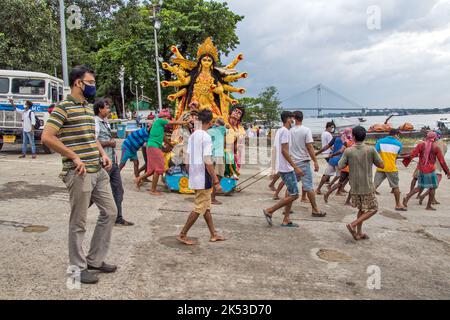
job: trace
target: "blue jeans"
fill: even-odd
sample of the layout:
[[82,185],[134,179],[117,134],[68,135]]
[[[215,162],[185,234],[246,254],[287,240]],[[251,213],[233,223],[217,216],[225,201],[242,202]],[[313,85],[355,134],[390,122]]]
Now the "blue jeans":
[[284,172],[279,172],[280,175],[287,188],[289,196],[298,196],[299,194],[298,183],[295,171],[291,171],[293,172],[282,173]]
[[301,169],[304,174],[301,178],[298,178],[298,180],[301,180],[302,184],[302,189],[307,192],[312,190],[314,189],[313,180],[313,176],[310,161],[303,161],[301,162],[296,162],[295,164]]
[[32,132],[23,132],[23,136],[22,153],[24,155],[26,155],[27,151],[27,145],[30,144],[31,146],[33,156],[35,153],[36,155],[36,148],[34,138],[34,133]]

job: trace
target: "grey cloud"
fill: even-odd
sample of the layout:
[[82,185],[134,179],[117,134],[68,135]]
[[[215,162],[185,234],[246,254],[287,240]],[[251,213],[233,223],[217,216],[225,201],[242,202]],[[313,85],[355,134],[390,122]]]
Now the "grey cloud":
[[[266,86],[274,85],[279,88],[282,101],[320,82],[364,105],[446,106],[450,97],[448,90],[442,90],[442,83],[450,81],[450,73],[447,66],[450,62],[449,43],[450,32],[449,25],[450,0],[378,0],[374,1],[326,0],[306,0],[302,1],[282,0],[277,1],[259,0],[229,0],[228,3],[232,10],[246,17],[237,30],[242,44],[229,58],[239,52],[243,52],[246,58],[238,68],[250,72],[250,77],[239,84],[248,88],[248,94],[254,96]],[[373,31],[367,29],[367,8],[371,5],[378,5],[381,9],[382,29]]]

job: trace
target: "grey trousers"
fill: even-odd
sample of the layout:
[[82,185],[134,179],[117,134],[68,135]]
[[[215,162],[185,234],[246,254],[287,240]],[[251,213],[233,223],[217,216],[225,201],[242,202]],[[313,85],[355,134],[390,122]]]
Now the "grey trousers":
[[119,222],[123,220],[122,209],[122,205],[124,194],[124,190],[121,177],[120,169],[118,165],[119,164],[113,164],[112,168],[111,169],[108,174],[109,174],[111,187],[114,199],[117,209],[117,215],[116,222]]
[[[95,267],[100,267],[106,257],[109,248],[112,231],[117,214],[117,208],[111,190],[109,175],[103,168],[96,173],[87,173],[84,177],[78,175],[72,170],[67,173],[63,180],[69,192],[71,209],[69,225],[69,235],[68,239],[69,247],[69,257],[70,265],[79,267],[82,270],[86,269],[88,264]],[[97,206],[100,212],[91,242],[89,252],[86,258],[82,246],[86,229],[87,212],[91,199]]]

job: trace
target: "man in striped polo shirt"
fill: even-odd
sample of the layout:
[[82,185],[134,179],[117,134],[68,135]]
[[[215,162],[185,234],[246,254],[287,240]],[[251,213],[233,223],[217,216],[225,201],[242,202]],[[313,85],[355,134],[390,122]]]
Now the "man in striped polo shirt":
[[[88,271],[94,270],[106,273],[116,272],[117,267],[104,262],[108,252],[112,231],[117,214],[117,210],[112,193],[108,174],[105,169],[110,171],[112,164],[102,147],[95,137],[95,128],[94,111],[85,99],[94,98],[96,93],[94,72],[85,66],[77,66],[70,72],[69,79],[71,90],[71,94],[54,109],[47,122],[42,135],[42,142],[48,147],[62,155],[63,168],[60,176],[66,185],[70,196],[70,205],[71,209],[69,225],[69,251],[70,271],[80,271],[79,275],[81,283],[91,284],[99,282],[97,275]],[[100,213],[92,239],[89,253],[86,257],[82,246],[86,229],[87,211],[91,200],[100,208]]]

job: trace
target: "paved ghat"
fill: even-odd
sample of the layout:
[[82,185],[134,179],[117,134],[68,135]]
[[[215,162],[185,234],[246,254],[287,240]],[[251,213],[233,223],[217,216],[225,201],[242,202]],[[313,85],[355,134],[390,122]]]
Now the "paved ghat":
[[[409,202],[409,211],[399,213],[393,210],[393,199],[386,181],[380,189],[380,213],[367,222],[365,231],[371,236],[371,240],[355,242],[344,225],[354,218],[355,210],[343,206],[345,198],[332,196],[327,206],[319,196],[320,207],[328,212],[327,218],[311,218],[309,205],[298,202],[294,204],[293,220],[301,225],[299,229],[287,230],[278,226],[281,221],[281,212],[274,215],[274,228],[268,227],[261,210],[273,203],[271,191],[267,188],[268,178],[263,179],[241,192],[229,197],[221,197],[225,205],[213,207],[215,225],[229,240],[219,243],[208,243],[209,235],[205,222],[199,219],[189,235],[199,239],[199,245],[187,248],[176,242],[175,237],[184,223],[193,204],[193,197],[167,193],[158,199],[147,194],[148,184],[138,193],[132,184],[132,164],[128,164],[123,173],[125,191],[124,216],[137,224],[133,227],[115,227],[108,261],[119,265],[117,274],[101,275],[99,284],[71,290],[67,287],[67,243],[69,204],[65,186],[57,177],[61,167],[59,155],[39,155],[38,160],[18,159],[18,148],[7,147],[0,154],[0,240],[2,244],[0,255],[0,299],[251,299],[450,299],[450,197],[448,193],[450,182],[445,179],[436,195],[441,204],[436,212],[428,212],[413,199]],[[87,250],[97,216],[97,208],[89,209],[88,228],[85,244]],[[412,169],[400,168],[401,192],[408,191]],[[242,181],[263,170],[265,166],[251,165],[243,168]],[[326,167],[322,162],[321,172]],[[316,183],[320,176],[315,174]]]

